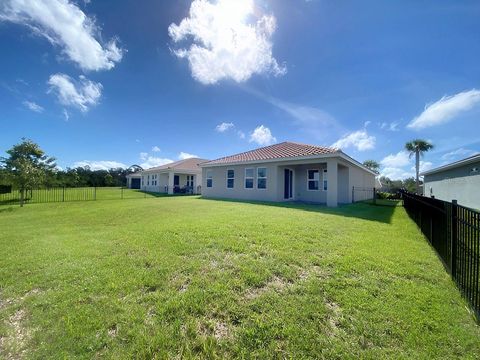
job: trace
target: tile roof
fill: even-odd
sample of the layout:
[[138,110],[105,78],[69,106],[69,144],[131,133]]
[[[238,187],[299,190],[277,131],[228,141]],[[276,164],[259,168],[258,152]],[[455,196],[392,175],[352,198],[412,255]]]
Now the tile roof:
[[181,160],[174,162],[169,163],[161,166],[150,168],[145,170],[146,172],[157,171],[174,170],[179,171],[183,170],[188,171],[202,171],[198,164],[209,161],[207,159],[193,158],[188,158],[190,159]]
[[286,158],[305,157],[338,153],[338,149],[320,146],[303,144],[294,142],[284,142],[272,145],[237,154],[206,162],[201,165],[217,165],[234,163],[245,162],[280,159]]

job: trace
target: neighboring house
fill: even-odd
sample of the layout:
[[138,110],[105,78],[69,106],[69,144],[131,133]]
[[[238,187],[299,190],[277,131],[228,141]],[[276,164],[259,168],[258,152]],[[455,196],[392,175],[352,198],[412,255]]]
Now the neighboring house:
[[[340,150],[325,147],[289,142],[284,142],[269,146],[203,163],[201,165],[203,172],[202,195],[208,198],[227,198],[249,200],[272,201],[298,201],[324,204],[335,207],[340,203],[352,203],[352,187],[373,189],[375,185],[375,173],[347,155]],[[364,200],[372,196],[374,191],[363,191],[355,195],[355,201]]]
[[127,183],[127,188],[134,189],[140,189],[141,187],[141,177],[142,177],[140,172],[135,172],[137,173],[132,173],[127,175],[126,177]]
[[479,154],[422,173],[424,180],[424,196],[434,196],[435,198],[447,201],[457,200],[459,204],[471,208],[480,209],[480,154]]
[[[202,171],[198,164],[209,160],[197,158],[191,158],[148,169],[132,175],[140,174],[140,188],[145,191],[153,192],[168,193],[170,194],[182,192],[197,194],[201,193]],[[133,175],[130,183],[133,184]]]

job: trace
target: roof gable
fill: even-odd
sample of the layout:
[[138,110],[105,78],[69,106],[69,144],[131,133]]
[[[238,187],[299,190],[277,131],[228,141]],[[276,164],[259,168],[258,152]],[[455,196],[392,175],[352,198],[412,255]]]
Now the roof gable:
[[174,170],[197,171],[201,171],[199,164],[209,161],[207,159],[195,158],[187,158],[189,159],[180,160],[156,167],[150,168],[145,170],[145,172],[163,171]]

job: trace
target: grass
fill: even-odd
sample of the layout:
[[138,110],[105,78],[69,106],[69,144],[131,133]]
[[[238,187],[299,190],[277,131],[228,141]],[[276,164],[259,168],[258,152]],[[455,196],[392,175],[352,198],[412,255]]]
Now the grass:
[[11,358],[214,358],[400,358],[422,359],[478,358],[480,354],[480,330],[459,293],[433,251],[402,208],[357,204],[334,209],[308,205],[246,203],[200,199],[196,197],[164,197],[158,199],[45,204],[0,208],[0,357]]
[[[120,187],[89,187],[67,188],[57,187],[57,188],[33,190],[27,192],[26,197],[26,203],[68,202],[75,201],[102,200],[118,200],[123,199],[146,198],[166,196],[166,194],[148,192],[132,189],[123,189]],[[18,190],[14,190],[10,193],[4,194],[0,194],[0,205],[8,205],[19,204],[20,200],[20,193]]]

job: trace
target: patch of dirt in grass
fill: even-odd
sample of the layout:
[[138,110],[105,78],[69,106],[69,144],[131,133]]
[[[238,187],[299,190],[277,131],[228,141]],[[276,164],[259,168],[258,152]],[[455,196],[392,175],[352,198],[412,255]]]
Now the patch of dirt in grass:
[[309,279],[314,278],[326,279],[331,276],[331,269],[315,265],[308,268],[301,268],[301,269],[298,276],[299,277],[299,281],[305,281]]
[[217,319],[210,319],[205,321],[198,323],[197,329],[197,333],[201,336],[205,337],[209,336],[213,336],[218,341],[232,338],[232,332],[228,324],[224,322]]
[[288,287],[293,284],[279,277],[275,276],[269,280],[264,286],[260,287],[256,287],[248,289],[245,293],[245,299],[250,300],[256,299],[263,294],[269,291],[273,291],[280,292],[284,291]]
[[118,328],[116,324],[112,325],[108,330],[108,336],[112,337],[116,337],[118,332]]
[[325,301],[326,308],[328,309],[327,319],[330,327],[333,332],[332,335],[336,335],[339,331],[340,322],[343,317],[341,308],[338,304],[332,301]]
[[6,360],[23,359],[26,355],[26,343],[31,336],[31,331],[27,328],[25,326],[26,311],[23,309],[19,309],[7,319],[6,323],[9,329],[9,334],[5,337],[0,338],[0,353],[4,354]]

